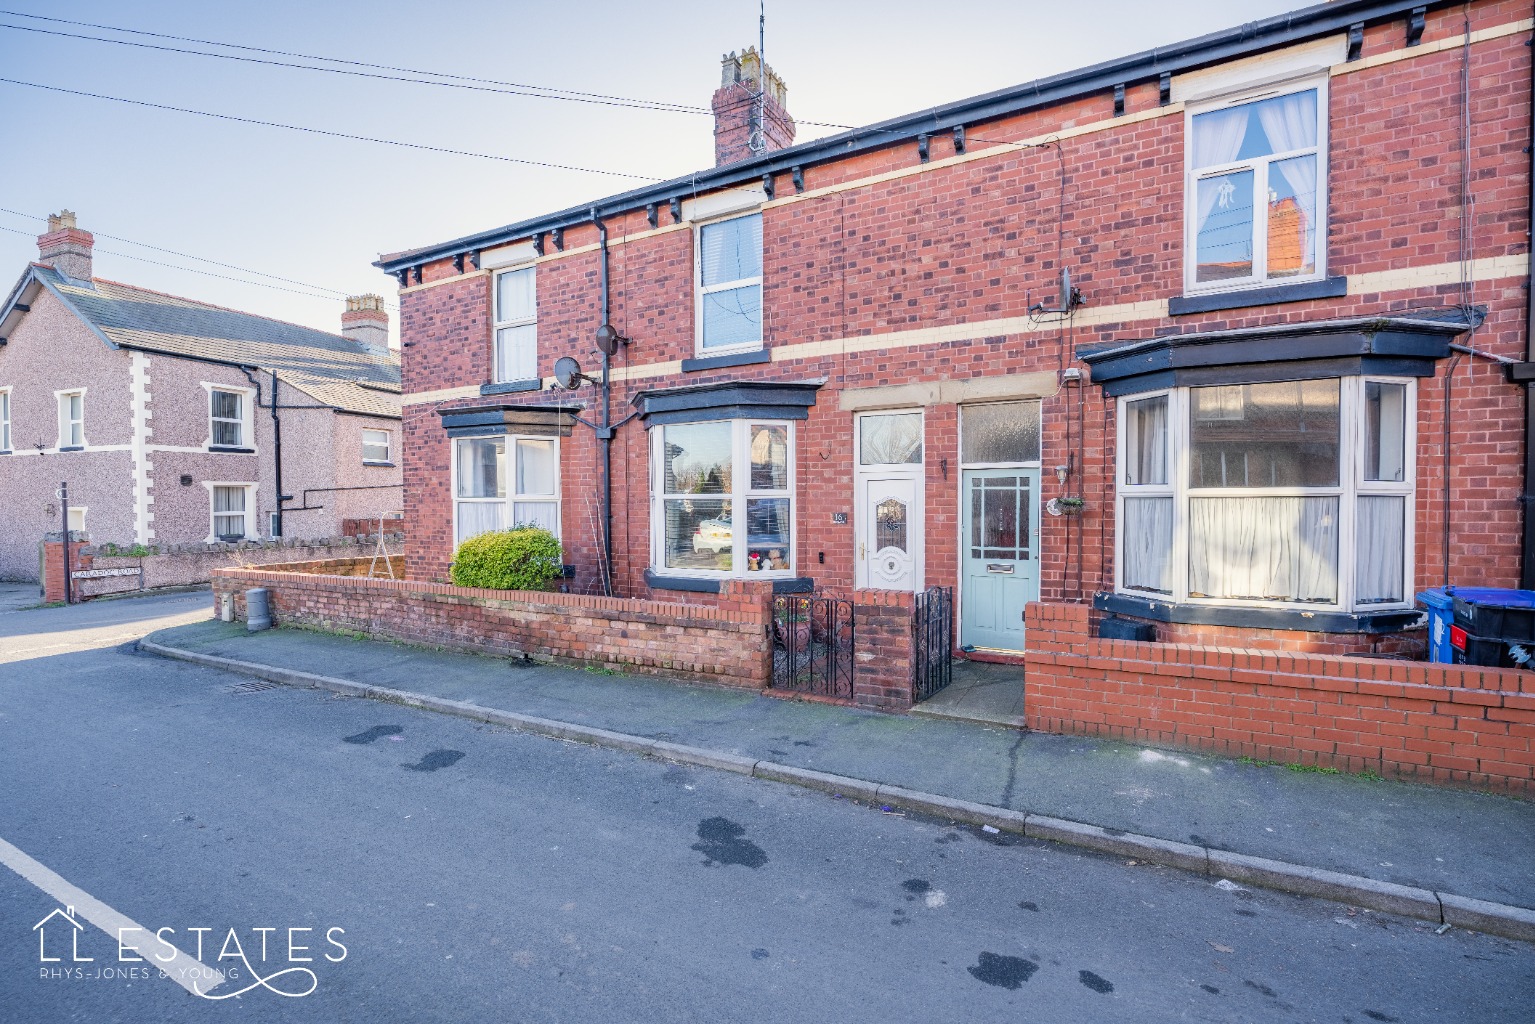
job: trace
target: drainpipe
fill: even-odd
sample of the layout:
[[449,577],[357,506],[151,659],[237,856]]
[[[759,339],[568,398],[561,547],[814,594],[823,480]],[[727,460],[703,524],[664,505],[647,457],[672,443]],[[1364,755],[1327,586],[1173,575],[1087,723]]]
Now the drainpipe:
[[[1535,399],[1534,384],[1525,382],[1526,419],[1524,440],[1525,462],[1521,504],[1523,531],[1520,588],[1535,589],[1535,519],[1531,496],[1535,489]],[[1529,221],[1531,252],[1535,255],[1535,71],[1531,71],[1530,108],[1532,135],[1527,151],[1530,155]],[[1526,368],[1535,363],[1535,261],[1532,262],[1526,286],[1527,308],[1526,331]]]
[[[273,443],[276,526],[274,537],[284,536],[283,519],[283,503],[285,499],[282,488],[282,450],[280,417],[278,410],[278,378],[274,369],[271,373],[270,408],[274,434]],[[262,408],[262,382],[252,374],[253,367],[240,366],[240,370],[253,385],[256,391],[256,408]]]
[[[603,346],[599,346],[601,353],[601,383],[602,409],[600,423],[595,433],[601,444],[601,486],[603,559],[601,565],[604,596],[613,596],[613,582],[612,561],[613,556],[612,529],[611,447],[615,431],[611,423],[611,385],[610,381],[611,357]],[[600,250],[600,326],[606,326],[610,319],[610,289],[608,231],[596,208],[591,210],[592,219],[598,229]]]

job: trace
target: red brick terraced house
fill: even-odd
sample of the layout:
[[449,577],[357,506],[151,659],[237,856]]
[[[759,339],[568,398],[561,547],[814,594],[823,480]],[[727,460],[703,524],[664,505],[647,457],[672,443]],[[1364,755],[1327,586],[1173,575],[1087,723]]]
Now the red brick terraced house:
[[1332,3],[796,145],[784,84],[750,52],[727,56],[716,102],[716,168],[379,260],[401,283],[407,573],[421,581],[446,578],[456,542],[485,529],[532,521],[558,531],[579,592],[697,601],[733,578],[771,580],[776,590],[955,588],[956,646],[981,654],[1024,651],[1026,603],[1090,605],[1122,629],[1151,625],[1158,640],[1329,653],[1396,651],[1422,639],[1414,592],[1449,580],[1512,587],[1535,577],[1535,551],[1522,506],[1528,483],[1531,7],[1497,0],[1458,4],[1358,0]]

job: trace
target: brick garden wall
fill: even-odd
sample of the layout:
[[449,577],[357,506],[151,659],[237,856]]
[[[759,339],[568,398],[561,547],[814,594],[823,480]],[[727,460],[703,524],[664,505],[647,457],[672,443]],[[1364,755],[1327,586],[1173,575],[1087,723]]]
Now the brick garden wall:
[[1028,606],[1025,711],[1029,728],[1048,732],[1091,735],[1312,765],[1535,795],[1535,672],[1222,647],[1101,640],[1092,635],[1094,612],[1084,605],[1034,603]]
[[274,621],[279,623],[359,631],[378,639],[395,639],[481,653],[530,656],[542,661],[665,675],[735,687],[762,688],[767,681],[770,654],[766,595],[743,583],[731,588],[714,607],[556,593],[498,591],[439,584],[341,575],[366,560],[346,559],[289,566],[220,569],[213,575],[215,609],[227,595],[233,599],[235,619],[245,619],[244,591],[258,586],[270,589]]

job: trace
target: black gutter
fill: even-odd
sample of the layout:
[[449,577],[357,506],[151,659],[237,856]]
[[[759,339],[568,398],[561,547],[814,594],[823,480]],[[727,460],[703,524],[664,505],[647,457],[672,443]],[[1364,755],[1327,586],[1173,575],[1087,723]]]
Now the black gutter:
[[452,240],[379,258],[373,265],[389,273],[441,259],[591,222],[597,215],[609,216],[677,198],[732,186],[759,183],[764,175],[786,172],[916,140],[918,135],[939,133],[1058,104],[1100,91],[1110,95],[1116,86],[1142,84],[1281,47],[1347,31],[1356,24],[1372,25],[1401,18],[1405,34],[1407,17],[1418,7],[1437,9],[1454,5],[1448,0],[1354,0],[1322,4],[1080,69],[894,118],[773,152],[762,157],[713,168],[566,209]]

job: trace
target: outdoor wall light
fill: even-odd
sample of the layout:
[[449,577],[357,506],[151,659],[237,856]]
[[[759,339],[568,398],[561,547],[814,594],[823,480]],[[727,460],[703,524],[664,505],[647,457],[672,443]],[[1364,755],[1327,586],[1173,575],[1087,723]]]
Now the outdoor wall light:
[[1068,465],[1059,465],[1055,467],[1055,474],[1060,485],[1064,486],[1068,477],[1069,469]]

